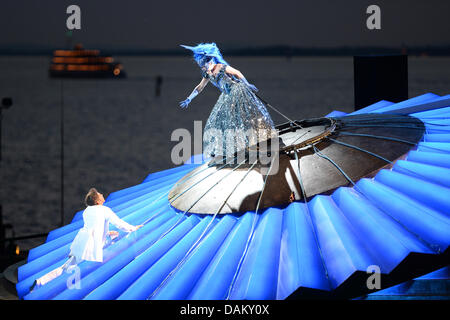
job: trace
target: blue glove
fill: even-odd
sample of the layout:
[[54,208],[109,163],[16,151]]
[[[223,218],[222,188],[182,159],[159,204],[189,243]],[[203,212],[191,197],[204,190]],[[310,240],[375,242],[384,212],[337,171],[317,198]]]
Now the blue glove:
[[194,89],[192,93],[184,100],[180,102],[180,107],[183,108],[187,108],[188,104],[197,96],[199,92],[198,93],[197,89]]
[[241,79],[252,91],[257,92],[258,92],[258,89],[254,85],[249,83],[246,79],[245,77]]
[[187,99],[180,102],[180,107],[183,108],[187,108],[188,105],[191,101],[191,99],[187,98]]

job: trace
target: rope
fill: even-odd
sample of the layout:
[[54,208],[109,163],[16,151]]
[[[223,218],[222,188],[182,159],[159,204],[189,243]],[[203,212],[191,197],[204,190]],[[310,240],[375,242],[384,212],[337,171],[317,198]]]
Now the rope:
[[[204,177],[200,180],[193,184],[182,192],[173,197],[169,199],[169,203],[171,204],[182,195],[207,178],[215,174],[224,168],[227,164],[225,164],[221,166],[216,170]],[[203,169],[202,168],[201,172],[206,170],[211,168],[209,167],[207,167]],[[185,180],[184,182],[186,182]]]
[[413,126],[406,126],[382,125],[375,125],[377,124],[369,125],[365,125],[349,124],[345,124],[344,122],[344,128],[345,126],[350,127],[374,127],[393,128],[406,128],[411,129],[424,130],[424,128],[423,127]]
[[166,235],[175,228],[188,211],[192,209],[201,199],[204,196],[213,188],[228,176],[233,172],[239,168],[246,160],[244,160],[244,161],[234,168],[207,190],[186,210],[182,213],[174,224],[156,240],[156,242],[163,238]]
[[306,134],[311,132],[311,130],[309,130],[303,134],[296,139],[291,143],[291,145],[295,145],[296,142],[301,138],[306,135]]
[[[255,96],[265,104],[273,110],[282,116],[290,122],[295,124],[295,121],[291,119],[281,112],[276,108],[271,105],[257,94],[254,91]],[[302,128],[301,126],[298,127]]]
[[[395,122],[404,123],[417,124],[417,120],[418,120],[425,124],[439,126],[450,126],[447,124],[438,124],[425,121],[421,120],[424,119],[430,119],[428,118],[419,118],[413,117],[407,118],[406,116],[404,117],[372,117],[374,118],[366,117],[362,117],[346,119],[345,117],[337,118],[335,118],[345,123],[357,123],[372,122],[372,123],[376,122],[380,122],[382,123],[387,121],[388,120],[392,121],[393,120],[405,120],[403,121],[397,121]],[[439,119],[448,119],[450,118],[447,118],[443,117]],[[436,118],[434,119],[438,119],[440,118]]]
[[[149,206],[151,205],[162,198],[164,196],[170,193],[171,190],[178,185],[187,181],[191,179],[197,175],[209,169],[211,167],[207,167],[186,178],[184,177],[181,179],[176,183],[166,192],[165,192],[159,197],[155,200],[151,202]],[[153,216],[143,222],[142,225],[144,225],[157,216]],[[221,166],[212,174],[216,173],[225,167],[228,164],[225,164]],[[197,184],[205,179],[202,179],[195,184]],[[173,196],[169,201],[169,203],[172,198],[173,200]],[[176,198],[172,201],[172,202],[176,200]],[[233,157],[236,158],[236,157],[237,156]]]
[[[435,249],[436,245],[430,243],[424,239],[419,235],[408,228],[402,223],[397,219],[390,214],[376,203],[372,201],[360,190],[359,186],[354,183],[347,175],[342,168],[341,168],[331,159],[322,154],[314,145],[313,149],[318,151],[318,155],[323,157],[328,160],[352,183],[354,188],[367,200],[371,203],[381,211],[383,212],[400,225],[406,230],[413,235],[420,241],[432,250],[439,254],[440,252],[440,248]],[[380,158],[384,159],[384,158],[361,148],[352,145],[346,144],[344,145],[354,148],[362,152],[365,152]],[[389,162],[391,161],[385,159]]]
[[[360,136],[375,138],[389,140],[406,143],[412,145],[416,146],[418,144],[413,142],[396,138],[391,137],[379,136],[367,134],[359,134],[342,131],[340,131],[339,134],[340,135]],[[428,146],[424,146],[427,148],[439,151],[445,151],[445,150],[434,147]]]
[[327,269],[322,251],[320,246],[315,228],[312,219],[311,213],[307,202],[306,191],[304,187],[301,175],[300,162],[300,158],[298,157],[297,150],[294,150],[295,157],[298,165],[298,176],[301,189],[303,196],[304,203],[306,207],[308,215],[308,217],[314,236],[316,244],[318,248],[321,259],[322,265],[324,269],[326,277],[330,287],[331,289],[331,281],[329,278],[329,274]]
[[359,151],[361,151],[367,153],[371,155],[387,162],[390,164],[393,162],[381,156],[376,154],[369,151],[356,146],[339,141],[328,137],[327,139],[328,139],[338,144],[343,145],[348,147],[353,148]]
[[271,164],[269,168],[269,170],[264,180],[262,190],[259,196],[252,224],[251,230],[247,239],[243,254],[241,256],[240,260],[239,260],[237,268],[234,274],[227,293],[225,300],[229,300],[236,281],[237,277],[240,272],[245,257],[246,257],[250,242],[251,242],[254,236],[254,230],[256,225],[257,215],[259,208],[261,199],[264,192],[268,177],[269,176],[273,166],[274,160],[276,156],[272,158]]
[[412,145],[416,145],[416,143],[414,142],[409,141],[392,137],[380,136],[368,134],[363,134],[353,133],[342,131],[341,132],[340,130],[339,135],[358,136],[375,138],[400,142]]
[[313,149],[316,154],[321,157],[327,160],[333,164],[344,176],[348,181],[352,183],[352,185],[356,185],[355,184],[351,178],[346,174],[344,170],[341,169],[337,163],[336,163],[330,158],[326,156],[319,151],[315,145],[313,145]]
[[247,171],[246,173],[236,185],[228,196],[223,202],[201,234],[196,241],[190,248],[174,269],[169,273],[166,277],[147,299],[151,299],[162,287],[164,287],[167,282],[172,275],[180,269],[182,265],[186,262],[188,258],[191,253],[193,254],[195,250],[199,248],[199,242],[202,241],[204,236],[211,225],[214,222],[217,215],[222,209],[224,205],[225,205],[229,198],[240,184],[247,176],[249,173],[257,163],[256,160]]
[[[181,179],[176,183],[166,192],[165,192],[159,197],[153,201],[151,202],[149,206],[153,204],[159,200],[166,195],[168,195],[173,188],[178,185],[187,181],[191,179],[202,172],[210,168],[208,167],[205,168],[186,178],[184,177]],[[154,218],[156,217],[150,217],[149,219],[145,220],[142,224],[144,225]],[[225,165],[221,167],[216,171],[217,172],[222,169]]]

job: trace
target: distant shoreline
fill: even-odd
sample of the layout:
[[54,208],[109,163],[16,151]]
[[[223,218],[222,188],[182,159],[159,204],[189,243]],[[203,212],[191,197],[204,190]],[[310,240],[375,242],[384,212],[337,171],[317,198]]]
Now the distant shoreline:
[[[252,48],[228,49],[224,47],[223,50],[229,56],[279,56],[284,57],[307,56],[343,56],[366,55],[383,55],[406,54],[412,56],[450,56],[450,45],[446,46],[435,46],[395,47],[354,47],[346,46],[340,47],[318,48],[313,47],[305,48],[285,46],[258,47]],[[86,47],[88,49],[99,49],[104,54],[128,56],[184,56],[189,55],[184,51],[179,49],[163,50],[133,49],[122,49],[104,48],[100,47],[96,48]],[[14,48],[0,47],[0,55],[51,55],[55,49],[65,49],[60,47],[42,47],[24,48],[16,47]]]

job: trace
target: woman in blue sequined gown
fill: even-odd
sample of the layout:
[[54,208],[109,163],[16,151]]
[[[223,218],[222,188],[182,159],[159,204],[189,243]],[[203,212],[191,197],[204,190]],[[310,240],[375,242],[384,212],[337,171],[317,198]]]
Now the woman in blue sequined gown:
[[201,69],[202,79],[186,100],[180,102],[181,108],[186,108],[193,98],[199,94],[209,82],[217,87],[221,93],[205,125],[203,137],[203,154],[205,158],[220,156],[227,157],[227,161],[232,158],[234,154],[259,142],[267,140],[276,136],[276,131],[272,120],[263,103],[255,94],[257,88],[248,82],[240,71],[230,66],[223,58],[215,43],[200,44],[195,47],[182,46],[194,52],[194,59]]

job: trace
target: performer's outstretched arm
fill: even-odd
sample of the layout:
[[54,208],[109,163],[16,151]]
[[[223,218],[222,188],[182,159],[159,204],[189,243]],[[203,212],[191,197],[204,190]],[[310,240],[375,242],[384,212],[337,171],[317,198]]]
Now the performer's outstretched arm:
[[201,82],[196,86],[192,92],[187,98],[186,100],[180,102],[180,106],[183,108],[186,108],[191,101],[201,92],[208,83],[209,81],[210,80],[206,78],[202,78]]
[[244,76],[240,71],[228,65],[227,64],[225,71],[226,72],[229,74],[230,74],[243,81],[249,88],[255,92],[259,91],[258,90],[254,85],[249,83]]
[[125,231],[126,232],[130,232],[135,231],[141,227],[142,227],[142,225],[134,226],[129,224],[123,220],[118,217],[112,210],[107,210],[109,211],[108,214],[109,222],[121,230]]

